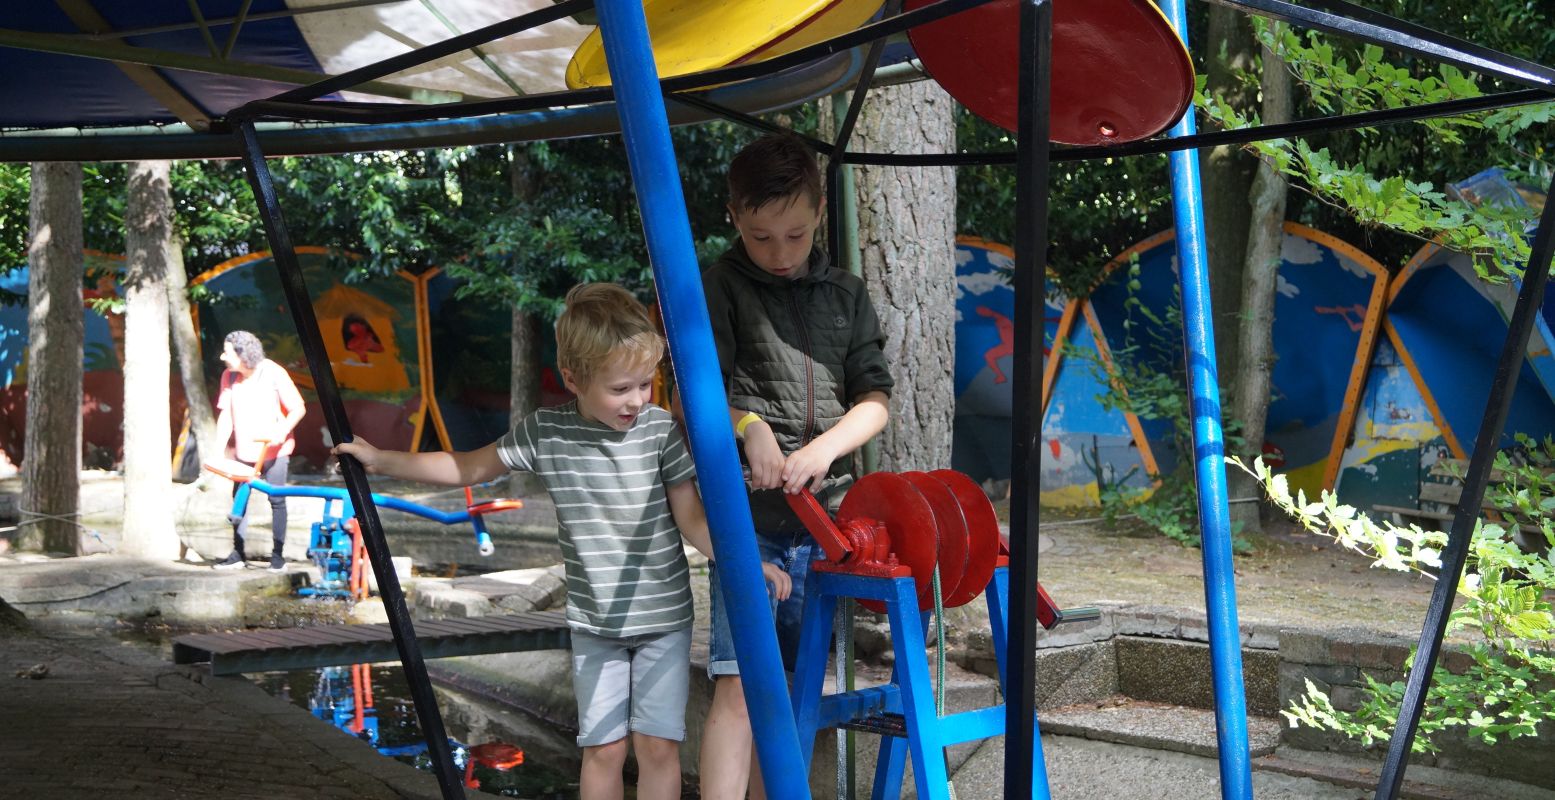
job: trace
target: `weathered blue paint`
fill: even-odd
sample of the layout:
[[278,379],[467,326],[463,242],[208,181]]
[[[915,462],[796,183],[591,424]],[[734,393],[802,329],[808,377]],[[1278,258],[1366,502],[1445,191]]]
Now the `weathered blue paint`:
[[[948,800],[951,796],[943,749],[955,744],[1004,735],[1006,707],[997,705],[941,716],[936,711],[925,637],[929,615],[919,611],[914,580],[910,577],[892,578],[870,577],[812,570],[805,591],[807,599],[795,672],[793,704],[801,742],[804,771],[808,773],[815,735],[823,729],[885,713],[903,715],[908,736],[882,736],[872,797],[878,800],[900,797],[905,764],[911,757],[917,796],[931,800]],[[881,686],[822,695],[836,602],[843,597],[877,600],[885,603],[896,660],[891,683]],[[1007,687],[1008,567],[998,567],[985,590],[1002,691]],[[1032,799],[1047,800],[1049,792],[1040,736],[1034,736]]]
[[[1252,790],[1245,696],[1235,589],[1220,403],[1197,150],[1172,152],[1170,162],[1180,275],[1194,444],[1193,460],[1198,488],[1199,521],[1201,530],[1222,798],[1252,799]],[[1186,43],[1187,19],[1184,0],[1166,0],[1162,7]],[[1172,137],[1192,136],[1197,129],[1191,109],[1171,130]]]
[[699,480],[709,520],[758,755],[769,798],[809,798],[807,777],[791,768],[799,762],[799,747],[771,612],[766,604],[740,601],[766,595],[747,498],[739,464],[710,325],[664,105],[642,6],[634,0],[600,0],[596,6],[632,175]]

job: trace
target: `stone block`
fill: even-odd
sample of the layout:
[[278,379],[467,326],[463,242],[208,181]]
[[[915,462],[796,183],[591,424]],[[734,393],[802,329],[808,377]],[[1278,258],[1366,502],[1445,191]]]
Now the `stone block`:
[[1334,653],[1336,660],[1340,663],[1352,664],[1364,670],[1377,669],[1401,669],[1408,657],[1411,643],[1403,639],[1368,633],[1358,634],[1351,632],[1343,641],[1344,647],[1336,643]]
[[1350,685],[1334,685],[1328,695],[1335,708],[1341,711],[1352,712],[1360,708],[1368,698],[1368,694],[1364,688]]
[[1039,709],[1055,708],[1079,703],[1098,702],[1118,692],[1116,651],[1111,641],[1077,645],[1060,649],[1040,650],[1036,655],[1036,704]]
[[1301,671],[1318,682],[1328,685],[1355,685],[1360,683],[1360,668],[1350,665],[1334,664],[1330,665],[1315,664],[1302,666]]
[[1330,651],[1330,637],[1317,630],[1287,628],[1280,632],[1278,649],[1283,660],[1287,662],[1301,664],[1330,664],[1335,663]]
[[434,618],[446,616],[451,617],[465,617],[484,616],[492,613],[493,605],[486,595],[478,592],[456,589],[447,585],[427,584],[426,580],[418,583],[416,598],[416,607],[426,611]]
[[1308,680],[1317,689],[1325,694],[1332,693],[1332,684],[1312,677],[1299,665],[1281,664],[1278,677],[1278,704],[1280,709],[1286,708],[1306,695]]
[[1114,616],[1114,632],[1118,635],[1145,636],[1161,638],[1179,638],[1181,627],[1178,609],[1158,606],[1139,606],[1125,611],[1121,611]]

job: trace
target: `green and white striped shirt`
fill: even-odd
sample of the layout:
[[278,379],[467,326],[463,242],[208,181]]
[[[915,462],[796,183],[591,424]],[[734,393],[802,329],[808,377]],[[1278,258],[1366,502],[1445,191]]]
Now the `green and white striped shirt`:
[[510,469],[538,474],[556,506],[568,591],[567,617],[571,628],[607,637],[622,637],[678,630],[690,626],[693,618],[688,566],[680,535],[667,500],[666,488],[694,478],[695,470],[679,427],[667,411],[653,405],[645,406],[630,429],[621,432],[580,416],[575,402],[535,411],[499,441],[497,454]]

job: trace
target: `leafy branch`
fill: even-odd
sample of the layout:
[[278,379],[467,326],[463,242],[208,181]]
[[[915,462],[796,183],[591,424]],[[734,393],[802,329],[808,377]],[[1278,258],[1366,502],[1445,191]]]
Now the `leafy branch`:
[[[1548,598],[1555,589],[1555,573],[1546,554],[1526,552],[1500,524],[1478,521],[1469,543],[1465,570],[1455,589],[1463,600],[1449,616],[1448,633],[1462,631],[1476,635],[1465,651],[1470,663],[1458,673],[1437,665],[1414,747],[1417,752],[1435,752],[1440,748],[1436,738],[1455,728],[1487,744],[1538,734],[1539,724],[1555,719],[1555,658],[1547,651],[1555,635],[1555,616]],[[1449,539],[1445,533],[1376,522],[1328,492],[1312,502],[1299,490],[1293,497],[1286,480],[1257,458],[1250,467],[1235,457],[1226,461],[1250,474],[1262,484],[1269,501],[1314,534],[1325,535],[1344,547],[1373,559],[1373,567],[1415,572],[1438,580],[1442,553]],[[1308,680],[1306,695],[1281,712],[1292,724],[1337,731],[1369,746],[1388,737],[1396,724],[1405,684],[1401,681],[1385,683],[1367,675],[1364,701],[1353,711],[1338,709],[1327,694]],[[1492,492],[1492,504],[1502,503],[1508,493],[1528,495],[1528,487],[1512,488],[1500,483]],[[1498,453],[1496,467],[1504,473],[1518,468],[1509,453]],[[1555,536],[1546,520],[1543,530],[1548,543],[1555,546]],[[1404,666],[1413,669],[1414,652]]]
[[[1377,178],[1365,165],[1342,162],[1326,148],[1315,148],[1304,140],[1276,139],[1248,144],[1247,148],[1319,201],[1351,214],[1361,224],[1385,228],[1475,256],[1476,268],[1486,280],[1500,281],[1507,276],[1520,276],[1530,252],[1523,233],[1532,216],[1528,209],[1487,205],[1477,207],[1453,197],[1427,181],[1414,181],[1401,175]],[[1304,37],[1285,27],[1259,23],[1258,36],[1264,45],[1280,55],[1295,77],[1306,89],[1309,102],[1326,113],[1348,113],[1412,106],[1482,95],[1474,79],[1450,65],[1440,65],[1435,73],[1417,77],[1410,69],[1386,62],[1381,49],[1369,44],[1358,51],[1338,49],[1315,31]],[[1462,145],[1464,131],[1490,128],[1502,142],[1510,142],[1517,133],[1549,120],[1555,105],[1541,105],[1420,121],[1440,144]],[[1228,130],[1258,125],[1256,113],[1244,114],[1217,98],[1199,92],[1198,103],[1211,121]]]

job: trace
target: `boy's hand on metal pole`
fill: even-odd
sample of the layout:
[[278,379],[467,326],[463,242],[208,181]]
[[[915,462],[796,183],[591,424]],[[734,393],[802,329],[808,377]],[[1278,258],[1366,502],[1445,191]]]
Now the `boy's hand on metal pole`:
[[360,437],[356,437],[353,441],[339,444],[331,449],[331,453],[336,456],[349,456],[356,459],[368,473],[374,473],[383,451],[379,450]]

